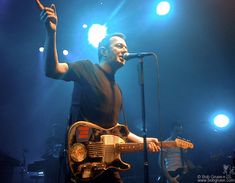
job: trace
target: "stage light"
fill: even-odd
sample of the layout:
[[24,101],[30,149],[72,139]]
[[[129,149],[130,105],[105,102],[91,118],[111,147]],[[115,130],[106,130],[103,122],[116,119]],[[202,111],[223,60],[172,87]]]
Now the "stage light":
[[39,52],[44,52],[44,47],[40,47],[39,50]]
[[156,9],[156,13],[161,16],[166,15],[170,12],[171,6],[169,2],[167,1],[161,1],[161,2],[157,4]]
[[83,24],[82,28],[83,27],[85,29],[89,26],[87,24]]
[[219,115],[215,116],[214,121],[214,125],[219,128],[224,128],[228,126],[230,122],[230,119],[228,118],[229,117],[223,114],[217,114]]
[[104,25],[97,24],[93,24],[90,28],[88,32],[88,40],[90,44],[97,48],[99,43],[107,34],[107,27]]
[[67,56],[69,54],[68,50],[63,50],[63,55]]

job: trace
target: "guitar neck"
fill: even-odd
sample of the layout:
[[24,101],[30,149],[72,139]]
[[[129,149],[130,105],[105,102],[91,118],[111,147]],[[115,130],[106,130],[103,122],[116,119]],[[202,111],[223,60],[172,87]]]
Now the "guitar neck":
[[[118,151],[122,153],[129,152],[135,152],[142,151],[144,148],[144,144],[142,143],[125,143],[123,144],[116,144],[116,147]],[[163,148],[177,147],[176,146],[176,142],[174,141],[165,141],[163,142],[159,142],[159,144],[158,145]]]

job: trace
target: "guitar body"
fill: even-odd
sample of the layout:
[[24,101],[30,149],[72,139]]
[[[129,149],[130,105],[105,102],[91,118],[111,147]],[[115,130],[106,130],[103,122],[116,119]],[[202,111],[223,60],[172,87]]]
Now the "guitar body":
[[70,128],[68,134],[68,163],[71,171],[75,178],[79,180],[88,181],[95,178],[101,174],[108,169],[115,169],[119,171],[125,171],[130,169],[130,165],[122,161],[120,157],[120,153],[115,147],[116,144],[120,144],[125,143],[129,131],[126,126],[122,125],[118,125],[112,128],[108,129],[101,128],[97,125],[84,121],[80,121],[73,124]]
[[[84,121],[78,121],[71,126],[68,132],[67,153],[67,158],[69,167],[71,172],[76,180],[88,181],[95,178],[101,174],[108,169],[114,169],[118,171],[125,171],[130,169],[130,165],[122,161],[120,155],[120,153],[141,151],[145,148],[143,143],[126,143],[127,138],[129,131],[127,127],[123,125],[117,125],[114,127],[107,129],[101,127],[92,123]],[[173,141],[159,142],[159,146],[166,148],[175,147],[189,148],[193,148],[193,144],[186,141],[179,139]]]

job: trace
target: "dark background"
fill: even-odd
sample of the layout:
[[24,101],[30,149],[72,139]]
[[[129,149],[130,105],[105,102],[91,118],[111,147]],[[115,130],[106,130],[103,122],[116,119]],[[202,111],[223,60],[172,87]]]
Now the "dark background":
[[[153,51],[157,53],[160,64],[160,78],[157,77],[156,63],[153,57],[146,57],[144,64],[147,135],[165,139],[169,134],[169,127],[172,122],[179,120],[183,123],[185,131],[184,136],[195,144],[195,148],[189,153],[194,162],[203,167],[205,172],[211,168],[221,175],[223,164],[230,162],[235,145],[234,140],[235,94],[235,0],[183,0],[173,1],[173,10],[169,16],[159,17],[155,14],[155,6],[158,1],[148,0],[118,0],[114,1],[106,0],[80,0],[60,1],[42,0],[42,4],[49,5],[55,2],[59,18],[57,35],[59,59],[71,62],[77,60],[87,58],[97,64],[97,51],[87,41],[87,29],[82,28],[83,23],[90,25],[94,23],[106,24],[109,32],[123,32],[127,37],[129,52]],[[34,0],[19,1],[15,0],[0,0],[0,43],[1,47],[0,76],[0,152],[23,162],[23,155],[25,155],[27,165],[36,161],[40,161],[47,150],[50,138],[55,138],[57,142],[63,142],[71,98],[72,84],[54,80],[45,77],[43,56],[37,49],[44,44],[45,36],[44,26],[39,17],[40,12]],[[141,101],[140,89],[138,78],[138,60],[136,59],[128,62],[117,74],[116,79],[122,90],[124,97],[126,117],[128,121],[129,129],[137,134],[142,136]],[[132,169],[122,175],[128,181],[141,181],[143,177],[143,152],[124,155],[123,159],[132,164]],[[215,130],[211,124],[211,120],[215,114],[222,112],[228,114],[231,119],[230,127],[223,131]],[[159,174],[157,163],[158,154],[149,154],[151,181]],[[158,105],[157,84],[158,78],[160,82],[160,118],[158,114]],[[62,55],[62,49],[67,49],[72,53],[66,57]]]

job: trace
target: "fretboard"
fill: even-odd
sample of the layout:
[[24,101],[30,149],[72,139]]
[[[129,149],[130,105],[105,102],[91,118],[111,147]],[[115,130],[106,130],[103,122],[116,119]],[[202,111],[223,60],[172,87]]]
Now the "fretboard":
[[[124,143],[122,144],[116,144],[116,147],[118,151],[122,153],[127,152],[133,152],[142,151],[144,148],[144,144],[142,143]],[[174,141],[163,141],[165,142],[160,142],[158,145],[163,148],[177,147],[176,146],[176,142]]]

